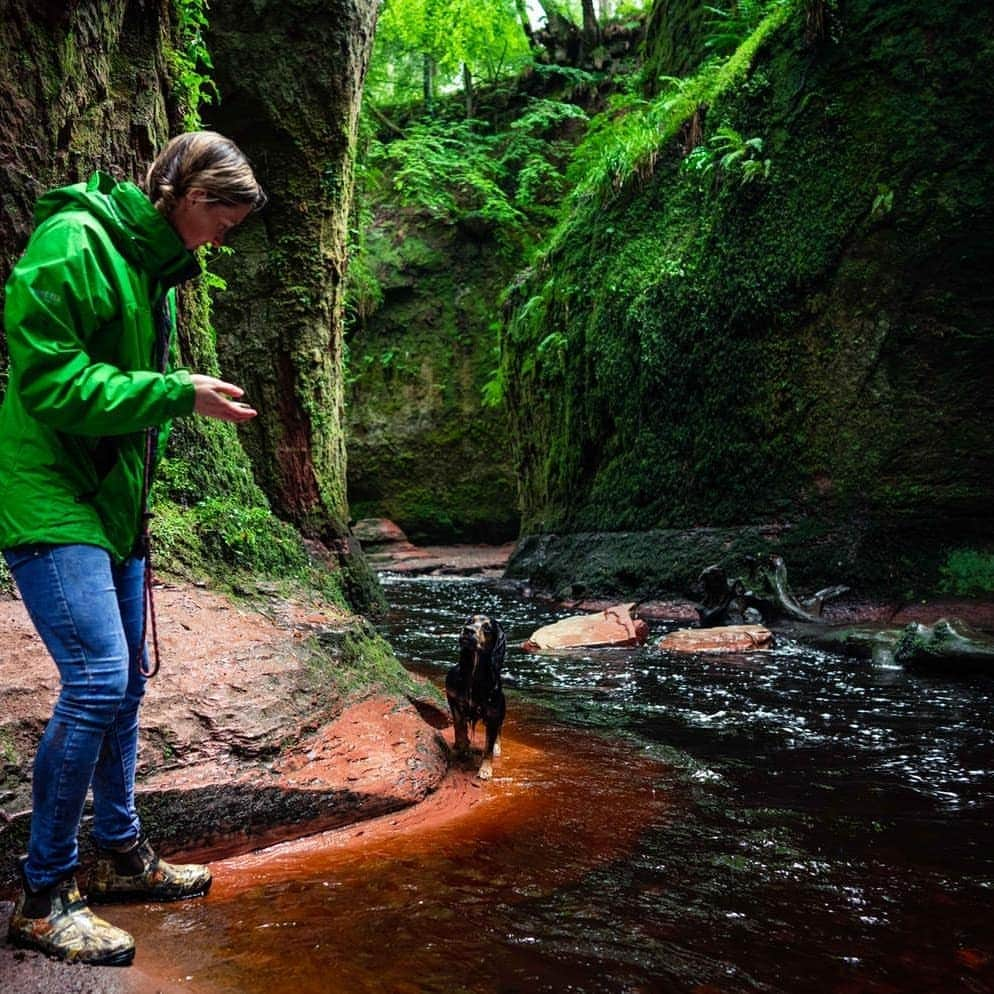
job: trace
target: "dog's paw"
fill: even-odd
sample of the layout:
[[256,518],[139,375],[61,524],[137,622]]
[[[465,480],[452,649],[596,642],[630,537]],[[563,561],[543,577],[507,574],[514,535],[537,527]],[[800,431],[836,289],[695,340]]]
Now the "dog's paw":
[[493,755],[495,757],[501,756],[501,742],[499,738],[494,742]]
[[493,774],[492,765],[489,759],[484,759],[479,769],[478,774],[479,779],[484,780],[488,780],[492,778]]

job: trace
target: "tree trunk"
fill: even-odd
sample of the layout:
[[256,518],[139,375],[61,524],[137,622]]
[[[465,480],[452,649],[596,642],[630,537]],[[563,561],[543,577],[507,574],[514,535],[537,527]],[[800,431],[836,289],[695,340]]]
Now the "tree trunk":
[[423,59],[423,69],[422,73],[423,89],[423,101],[425,113],[430,116],[434,111],[435,79],[436,69],[435,63],[430,54],[424,52]]
[[524,34],[528,41],[530,48],[535,49],[537,45],[534,35],[534,31],[531,24],[527,8],[527,4],[526,0],[515,0],[516,11]]
[[[33,209],[36,198],[50,187],[84,179],[98,167],[120,178],[138,179],[169,132],[166,103],[167,77],[163,45],[167,37],[170,5],[164,0],[83,0],[71,5],[39,0],[0,0],[0,204],[0,288],[33,229]],[[0,369],[6,368],[6,342],[0,332]]]
[[539,5],[545,15],[545,24],[535,34],[535,41],[545,49],[551,62],[558,65],[579,65],[583,47],[583,39],[582,32],[563,9],[551,0],[538,0]]
[[466,116],[467,119],[472,118],[474,113],[474,95],[472,74],[467,64],[463,63],[462,69]]
[[582,30],[584,49],[584,54],[588,56],[600,44],[600,29],[597,14],[593,0],[582,0],[583,26]]
[[378,8],[377,0],[291,0],[256,0],[249,15],[237,0],[214,0],[208,39],[222,100],[208,122],[234,139],[249,157],[271,199],[262,214],[243,225],[231,238],[238,253],[217,266],[232,292],[220,295],[215,307],[218,348],[225,374],[243,385],[260,415],[243,430],[256,476],[278,513],[339,555],[350,600],[358,610],[374,610],[383,603],[376,581],[349,530],[343,416],[343,291],[358,112]]

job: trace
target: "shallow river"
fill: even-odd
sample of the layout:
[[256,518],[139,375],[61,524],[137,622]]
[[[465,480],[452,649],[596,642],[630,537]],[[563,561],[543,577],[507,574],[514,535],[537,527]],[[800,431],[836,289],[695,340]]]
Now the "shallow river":
[[[539,657],[511,648],[506,666],[509,706],[505,753],[469,815],[428,832],[387,833],[362,846],[291,845],[221,867],[221,886],[208,902],[134,909],[128,923],[163,975],[199,991],[271,994],[323,992],[613,992],[911,994],[994,991],[994,680],[978,677],[952,682],[785,644],[772,653],[680,657],[649,648]],[[456,637],[465,615],[480,612],[498,616],[514,645],[558,614],[476,580],[386,579],[392,610],[383,628],[407,666],[440,679],[457,654]]]

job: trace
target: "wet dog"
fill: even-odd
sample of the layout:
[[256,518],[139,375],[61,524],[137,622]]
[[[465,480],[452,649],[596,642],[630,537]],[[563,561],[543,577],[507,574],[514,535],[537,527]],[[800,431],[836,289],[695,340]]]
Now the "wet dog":
[[478,775],[482,780],[492,778],[492,758],[500,755],[500,734],[506,711],[506,703],[502,689],[501,672],[506,652],[506,637],[500,626],[495,620],[483,615],[474,615],[466,621],[459,638],[460,654],[458,664],[449,671],[446,678],[446,693],[455,728],[455,749],[457,754],[468,755],[470,750],[469,727],[482,720],[487,731],[482,763]]

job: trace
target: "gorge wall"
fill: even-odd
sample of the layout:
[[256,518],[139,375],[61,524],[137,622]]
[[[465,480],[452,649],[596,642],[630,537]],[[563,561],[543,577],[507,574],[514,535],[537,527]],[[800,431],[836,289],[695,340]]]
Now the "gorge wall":
[[[737,77],[695,61],[697,73],[717,73],[713,96],[626,179],[582,204],[514,293],[514,312],[501,337],[512,439],[522,496],[523,536],[510,571],[564,592],[645,593],[686,589],[703,566],[755,553],[781,552],[799,583],[848,582],[864,590],[931,590],[951,549],[993,547],[994,525],[989,512],[994,470],[989,428],[994,410],[994,336],[991,294],[994,146],[988,91],[994,64],[994,10],[967,2],[849,2],[784,5]],[[688,61],[656,17],[649,42],[665,51],[655,64],[663,74],[687,69]],[[683,35],[700,43],[700,26],[673,16]]]
[[378,204],[366,229],[364,257],[382,296],[367,312],[357,314],[351,325],[347,416],[349,501],[353,518],[386,517],[396,521],[414,542],[505,541],[518,535],[517,497],[503,412],[482,405],[481,392],[494,366],[495,320],[504,286],[513,274],[512,261],[500,254],[491,235],[435,222],[413,211]]

